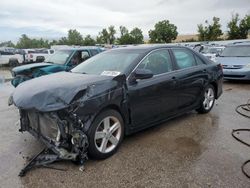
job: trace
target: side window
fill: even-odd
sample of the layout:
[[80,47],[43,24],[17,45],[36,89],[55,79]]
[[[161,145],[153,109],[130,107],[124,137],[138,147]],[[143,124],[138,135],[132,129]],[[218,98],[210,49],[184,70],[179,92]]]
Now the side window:
[[195,56],[196,61],[197,65],[202,65],[207,64],[201,60],[198,56]]
[[97,50],[96,50],[91,50],[91,52],[93,56],[99,53],[98,52]]
[[146,69],[151,70],[154,75],[156,75],[168,72],[173,70],[173,69],[170,56],[168,50],[162,49],[164,50],[158,50],[153,52],[149,55],[142,61],[138,67],[138,69]]
[[181,49],[172,49],[173,53],[175,57],[178,68],[181,69],[190,68],[188,67],[196,66],[196,61],[192,52],[187,51],[189,50]]
[[82,57],[81,59],[82,55],[81,53],[83,52],[77,51],[76,51],[72,57],[72,59],[70,61],[70,66],[75,66],[81,63],[82,61]]
[[81,54],[81,60],[82,62],[86,60],[90,57],[89,53],[86,51],[82,51]]

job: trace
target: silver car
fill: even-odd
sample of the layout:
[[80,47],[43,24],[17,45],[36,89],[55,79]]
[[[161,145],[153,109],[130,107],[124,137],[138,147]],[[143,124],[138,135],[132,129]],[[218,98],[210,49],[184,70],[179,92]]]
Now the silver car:
[[223,71],[224,79],[231,80],[250,80],[250,43],[240,43],[242,44],[238,44],[227,46],[224,50],[219,57],[216,58],[216,61],[220,63],[223,67]]

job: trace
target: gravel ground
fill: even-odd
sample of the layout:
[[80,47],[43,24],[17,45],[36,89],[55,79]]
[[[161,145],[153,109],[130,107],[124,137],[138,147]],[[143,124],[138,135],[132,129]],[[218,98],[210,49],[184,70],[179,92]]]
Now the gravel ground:
[[[208,114],[202,115],[192,112],[158,126],[151,128],[128,137],[124,141],[117,154],[108,159],[100,161],[96,161],[90,160],[86,162],[85,171],[79,171],[79,167],[69,162],[60,162],[53,165],[67,170],[65,171],[59,171],[43,168],[35,169],[29,172],[22,178],[18,177],[18,173],[31,156],[32,156],[42,149],[42,144],[27,133],[22,134],[18,132],[18,126],[16,123],[19,117],[17,109],[13,106],[7,106],[7,100],[9,95],[13,90],[12,86],[8,83],[0,85],[0,120],[0,187],[30,187],[62,187],[148,187],[210,187],[243,188],[250,187],[250,180],[243,175],[240,168],[243,162],[250,158],[250,148],[243,145],[232,138],[231,133],[232,129],[241,128],[249,128],[249,119],[242,117],[233,110],[238,104],[245,103],[250,97],[250,83],[244,83],[234,82],[224,84],[224,92],[221,98],[217,101],[212,111]],[[250,165],[247,168],[250,174]]]

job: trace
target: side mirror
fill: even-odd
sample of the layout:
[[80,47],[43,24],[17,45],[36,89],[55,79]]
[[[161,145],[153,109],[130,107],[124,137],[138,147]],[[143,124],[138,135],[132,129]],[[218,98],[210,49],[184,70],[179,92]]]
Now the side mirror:
[[134,73],[134,78],[137,79],[148,79],[153,77],[153,74],[151,70],[145,69],[137,69]]

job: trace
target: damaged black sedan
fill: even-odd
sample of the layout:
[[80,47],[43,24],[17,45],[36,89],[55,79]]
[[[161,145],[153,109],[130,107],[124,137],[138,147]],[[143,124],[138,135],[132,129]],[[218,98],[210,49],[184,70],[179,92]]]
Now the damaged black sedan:
[[223,77],[221,65],[213,62],[192,50],[184,47],[174,46],[137,46],[139,47],[120,48],[104,52],[89,59],[76,67],[70,72],[63,72],[37,78],[20,84],[15,90],[12,96],[12,101],[20,110],[21,131],[27,131],[44,142],[48,148],[56,154],[58,158],[77,161],[86,159],[86,155],[98,159],[104,159],[115,153],[123,140],[124,136],[157,124],[192,110],[196,110],[200,113],[208,113],[212,108],[215,101],[222,93],[222,83]]

